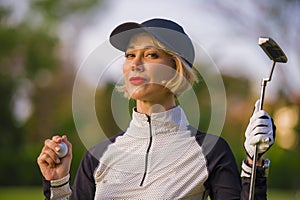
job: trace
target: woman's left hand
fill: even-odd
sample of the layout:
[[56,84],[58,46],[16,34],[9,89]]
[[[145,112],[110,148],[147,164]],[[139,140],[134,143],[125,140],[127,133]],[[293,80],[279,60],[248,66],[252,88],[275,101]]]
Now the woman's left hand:
[[247,127],[245,134],[246,139],[244,143],[244,147],[247,154],[249,158],[253,158],[255,150],[255,146],[257,146],[258,159],[259,158],[273,145],[275,138],[275,134],[276,128],[274,124],[273,120],[266,111],[262,110],[259,110],[259,100],[255,103],[255,108],[253,114],[250,119],[250,121]]

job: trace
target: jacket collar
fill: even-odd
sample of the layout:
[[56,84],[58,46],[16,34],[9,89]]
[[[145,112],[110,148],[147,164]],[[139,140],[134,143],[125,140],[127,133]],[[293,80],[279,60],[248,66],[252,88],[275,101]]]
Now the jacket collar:
[[139,113],[134,108],[132,115],[132,119],[130,123],[130,125],[126,132],[128,134],[134,137],[136,137],[145,138],[150,137],[150,126],[151,126],[152,133],[152,137],[158,134],[171,134],[179,131],[183,131],[187,130],[189,124],[187,120],[186,116],[183,110],[180,106],[177,106],[167,111],[156,113],[152,113],[149,117],[145,114]]

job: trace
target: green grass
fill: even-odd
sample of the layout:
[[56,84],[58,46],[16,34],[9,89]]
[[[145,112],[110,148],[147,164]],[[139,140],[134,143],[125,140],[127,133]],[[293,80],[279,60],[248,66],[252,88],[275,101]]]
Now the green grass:
[[300,200],[300,191],[296,192],[298,191],[287,191],[281,190],[269,189],[268,194],[268,200]]
[[[40,187],[4,187],[0,188],[0,200],[40,200],[44,199],[42,192],[42,188]],[[268,196],[268,200],[300,200],[300,194],[296,195],[296,191],[284,191],[272,189],[269,189]]]
[[1,187],[0,190],[0,200],[44,200],[42,188],[40,187]]

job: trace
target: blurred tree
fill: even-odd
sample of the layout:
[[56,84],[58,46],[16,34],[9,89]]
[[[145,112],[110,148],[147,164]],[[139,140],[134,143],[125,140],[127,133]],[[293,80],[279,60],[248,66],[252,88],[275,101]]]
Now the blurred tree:
[[[251,37],[269,36],[279,40],[278,42],[285,52],[289,60],[287,64],[289,66],[279,67],[276,70],[280,71],[280,76],[276,77],[279,83],[277,87],[291,100],[299,96],[299,85],[300,83],[298,78],[300,75],[299,64],[300,60],[298,59],[299,53],[300,40],[298,38],[298,34],[300,30],[299,18],[300,14],[300,5],[299,0],[292,0],[274,1],[270,0],[260,1],[252,1],[250,0],[244,1],[238,4],[234,1],[225,1],[213,0],[204,5],[213,13],[218,13],[220,20],[224,20],[224,24],[230,26],[233,31],[231,32],[238,35],[240,40],[246,40]],[[228,41],[232,40],[236,36],[231,36]]]
[[67,17],[71,15],[77,14],[81,12],[85,12],[90,9],[94,6],[101,1],[97,0],[81,0],[71,1],[49,0],[32,0],[31,3],[32,8],[36,10],[41,13],[44,18],[43,22],[44,21],[50,23],[55,23],[55,24],[59,23]]
[[51,36],[39,29],[35,30],[31,29],[26,23],[22,23],[13,25],[8,23],[10,13],[8,9],[1,7],[0,42],[1,43],[0,50],[1,54],[0,63],[0,73],[1,79],[0,89],[1,97],[0,101],[1,109],[1,123],[0,127],[1,137],[0,153],[1,157],[1,170],[10,172],[5,176],[1,176],[0,181],[1,184],[16,184],[15,180],[21,180],[27,173],[23,168],[19,168],[19,163],[27,159],[24,153],[25,132],[22,126],[23,124],[31,114],[33,108],[30,101],[32,93],[37,84],[36,80],[41,70],[52,71],[56,71],[59,61],[56,55],[57,41],[57,37]]
[[99,123],[99,124],[102,128],[104,133],[108,138],[113,136],[121,132],[122,131],[118,126],[115,121],[113,117],[111,106],[111,98],[113,91],[115,87],[115,83],[107,83],[107,85],[98,89],[96,93],[95,102],[96,100],[95,107],[96,111]]
[[72,170],[74,174],[84,149],[76,133],[72,118],[71,102],[72,94],[72,87],[74,76],[73,63],[68,63],[64,61],[61,55],[61,42],[59,38],[59,24],[63,22],[66,17],[82,13],[90,8],[99,1],[92,0],[88,1],[71,1],[67,3],[60,1],[30,1],[29,13],[18,22],[13,20],[13,8],[0,4],[0,96],[1,121],[0,128],[1,137],[0,144],[0,170],[3,172],[0,179],[0,185],[9,185],[40,184],[40,176],[38,168],[36,164],[36,159],[40,151],[43,144],[43,140],[50,137],[55,134],[68,134],[69,138],[73,143],[75,147],[74,166]]

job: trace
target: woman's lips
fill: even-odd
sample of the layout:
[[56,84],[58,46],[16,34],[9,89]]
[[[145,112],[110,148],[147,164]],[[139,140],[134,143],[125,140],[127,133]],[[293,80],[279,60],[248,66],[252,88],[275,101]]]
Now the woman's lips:
[[145,83],[146,81],[146,79],[142,77],[131,77],[129,80],[131,84],[135,85],[139,85]]

